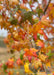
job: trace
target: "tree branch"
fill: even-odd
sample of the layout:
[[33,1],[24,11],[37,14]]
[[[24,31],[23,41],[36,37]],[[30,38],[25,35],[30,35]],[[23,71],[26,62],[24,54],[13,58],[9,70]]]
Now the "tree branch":
[[39,1],[37,0],[38,5],[39,5]]
[[45,14],[51,1],[52,0],[49,0],[49,1],[44,11],[44,15]]
[[54,38],[53,36],[52,38],[48,38],[48,40],[53,40]]

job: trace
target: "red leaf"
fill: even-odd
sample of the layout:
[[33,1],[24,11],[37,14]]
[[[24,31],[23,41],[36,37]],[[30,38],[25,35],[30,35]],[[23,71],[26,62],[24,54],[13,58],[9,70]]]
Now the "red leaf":
[[31,8],[35,6],[34,5],[30,5]]
[[32,35],[34,36],[33,37],[36,42],[37,38],[37,33]]
[[0,68],[1,68],[3,64],[0,64]]
[[33,53],[33,56],[36,57],[37,57],[37,55],[34,51]]
[[46,34],[44,32],[44,39],[47,40],[48,38]]
[[30,56],[28,56],[28,59],[31,64],[32,57]]
[[19,58],[16,62],[17,65],[23,65],[23,61]]
[[24,40],[25,39],[25,35],[22,35],[22,39]]
[[44,33],[43,30],[39,30],[38,33],[43,34]]
[[52,74],[54,75],[54,73]]
[[39,40],[36,42],[36,45],[42,47],[43,49],[44,45],[44,42],[43,42]]
[[9,41],[6,37],[4,40],[4,43],[8,44],[9,42]]
[[23,0],[23,3],[26,3],[27,1],[28,0]]

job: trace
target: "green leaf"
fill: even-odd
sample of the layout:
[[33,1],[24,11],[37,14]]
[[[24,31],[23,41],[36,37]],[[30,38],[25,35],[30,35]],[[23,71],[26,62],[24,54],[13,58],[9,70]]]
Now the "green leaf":
[[22,14],[23,13],[26,13],[26,10],[25,9],[21,9]]
[[37,0],[33,0],[36,1],[37,3]]
[[34,23],[38,23],[39,21],[36,17],[34,20]]
[[33,23],[32,16],[32,15],[36,14],[34,12],[30,11],[29,12],[25,12],[23,16],[21,17],[23,17],[22,22],[26,21],[27,20],[31,22],[32,23]]
[[20,5],[18,5],[18,9],[20,10]]
[[4,73],[7,69],[7,65],[3,64],[3,67]]
[[40,34],[38,32],[37,37],[39,40],[40,38]]
[[48,53],[45,54],[50,57],[48,58],[50,59],[53,55],[53,53],[51,51],[50,49]]
[[32,0],[30,0],[29,4],[31,5],[32,4]]
[[19,8],[17,6],[12,10],[16,13],[17,12]]
[[37,8],[36,11],[39,17],[40,17],[40,14],[43,13],[43,10],[39,8]]
[[17,19],[13,19],[11,22],[12,26],[13,24],[16,25],[17,25],[18,20]]
[[23,57],[23,54],[20,54],[20,58],[22,61]]
[[14,9],[16,13],[18,11],[18,7],[17,7]]
[[12,15],[9,20],[10,21],[14,20],[13,19]]
[[1,5],[1,0],[0,3]]
[[20,5],[19,5],[17,6],[12,10],[16,13],[19,9],[20,11]]

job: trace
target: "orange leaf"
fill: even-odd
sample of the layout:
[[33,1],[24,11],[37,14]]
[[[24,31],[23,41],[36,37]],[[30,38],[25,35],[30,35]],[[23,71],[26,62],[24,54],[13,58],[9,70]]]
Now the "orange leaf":
[[44,47],[44,43],[42,41],[38,40],[37,39],[36,45],[42,47]]

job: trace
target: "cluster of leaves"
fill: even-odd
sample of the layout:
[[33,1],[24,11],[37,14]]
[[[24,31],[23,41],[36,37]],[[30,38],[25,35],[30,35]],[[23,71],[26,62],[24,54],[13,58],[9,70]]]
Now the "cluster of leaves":
[[35,13],[31,11],[29,11],[23,14],[25,15],[21,18],[23,18],[22,22],[25,22],[27,20],[31,23],[33,24],[34,23],[32,19],[32,15],[35,15]]
[[[54,15],[53,10],[54,12],[54,4],[52,3],[49,4],[48,11],[47,9],[45,16],[44,13],[45,13],[44,10],[45,7],[43,8],[41,4],[39,4],[38,0],[23,0],[23,2],[16,0],[10,0],[12,1],[8,0],[10,1],[5,0],[5,2],[2,0],[0,2],[0,12],[1,10],[0,15],[1,13],[0,18],[0,23],[1,29],[3,28],[7,30],[8,31],[8,35],[7,36],[4,40],[4,41],[7,45],[7,48],[8,46],[10,50],[8,52],[12,53],[13,55],[14,53],[14,52],[18,51],[19,53],[19,58],[16,58],[14,57],[8,60],[8,62],[6,62],[3,66],[3,71],[4,69],[5,73],[8,68],[13,68],[17,67],[15,66],[16,62],[19,68],[19,66],[24,66],[25,72],[29,74],[30,73],[35,73],[40,71],[44,71],[45,74],[45,66],[49,67],[50,66],[45,64],[48,64],[50,61],[50,65],[51,64],[50,60],[51,61],[53,57],[53,53],[52,53],[54,49],[53,45],[54,45],[53,41],[52,43],[53,38],[52,40],[48,38],[50,37],[46,36],[50,34],[53,36],[54,35],[54,31],[52,23],[53,23]],[[46,0],[42,1],[45,6],[47,3]],[[36,3],[38,3],[38,6],[36,7],[33,5]],[[25,5],[28,3],[29,4],[29,8]],[[43,39],[41,38],[42,36],[43,38]],[[29,65],[30,63],[31,65],[31,66]],[[32,8],[34,7],[35,9]],[[44,4],[45,2],[46,4]],[[49,11],[50,9],[50,13]],[[7,12],[8,10],[8,14]],[[51,66],[50,67],[51,69]]]

